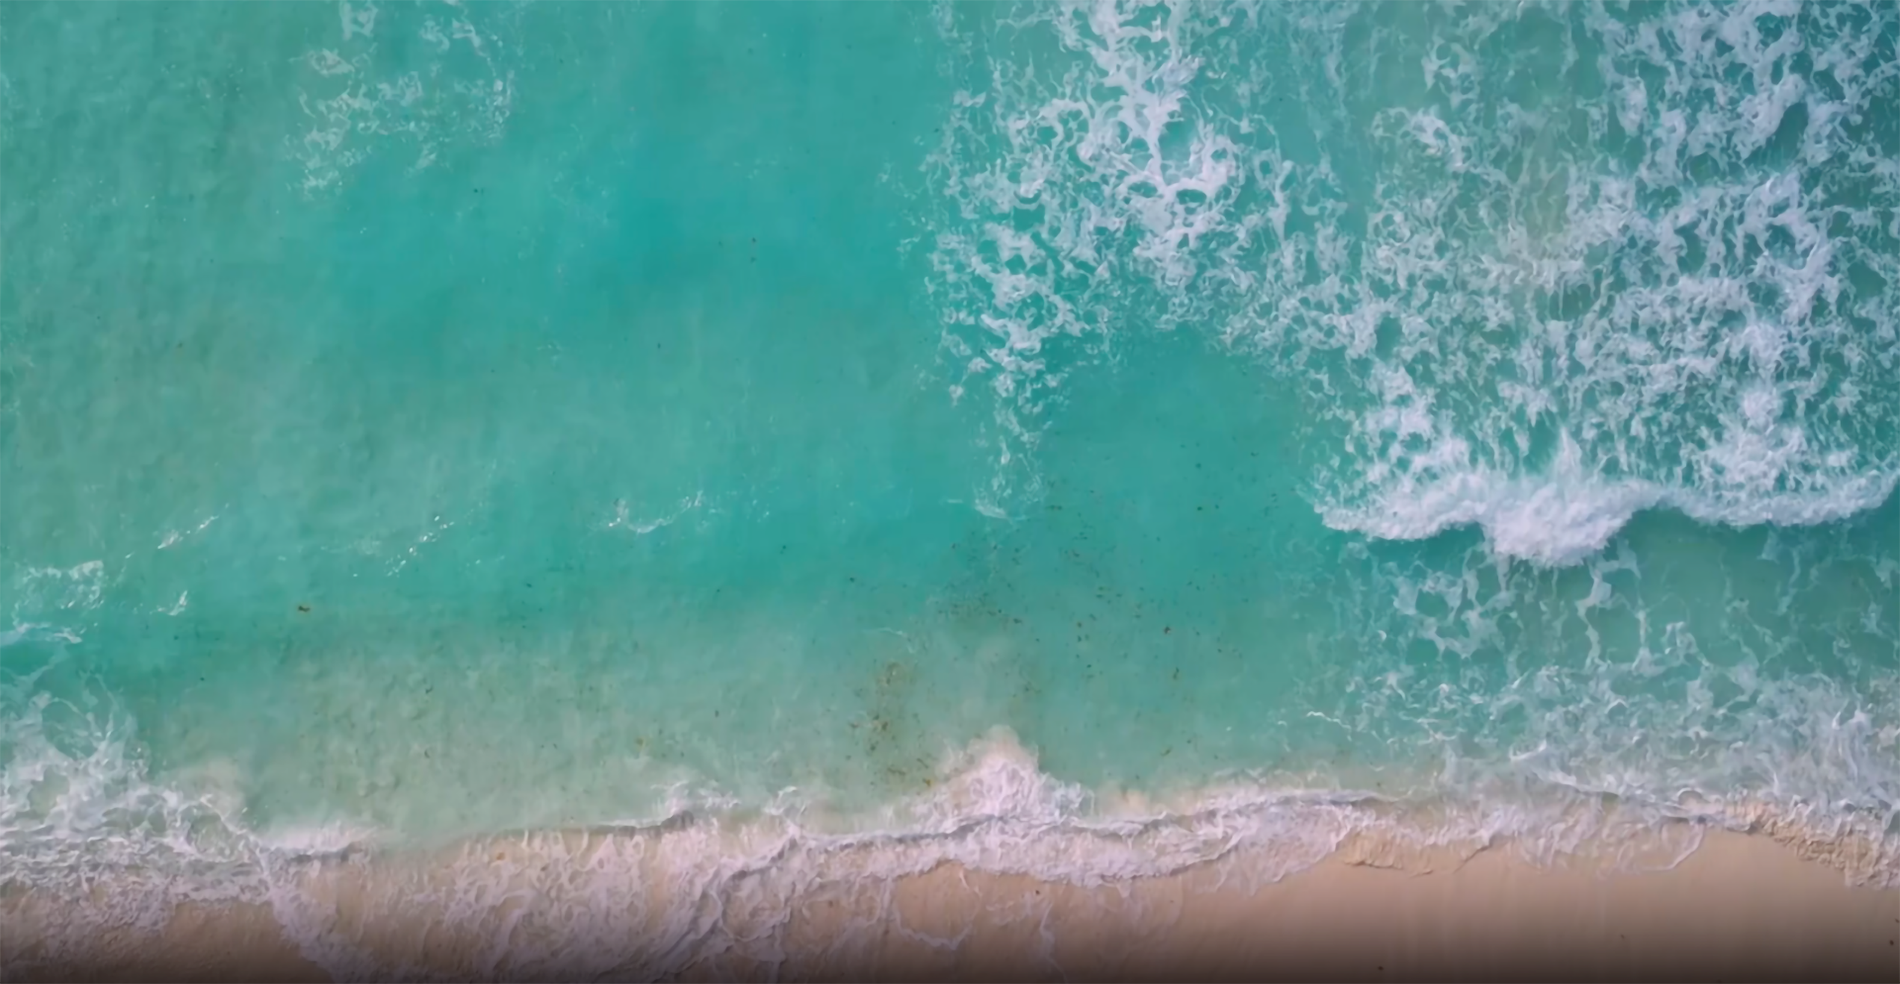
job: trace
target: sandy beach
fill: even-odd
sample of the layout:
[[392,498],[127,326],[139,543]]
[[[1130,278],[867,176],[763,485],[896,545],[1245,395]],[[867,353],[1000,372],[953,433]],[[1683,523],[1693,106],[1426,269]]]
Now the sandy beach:
[[[1712,834],[1697,852],[1671,871],[1607,874],[1579,868],[1538,869],[1497,848],[1439,863],[1410,858],[1400,868],[1348,848],[1312,869],[1255,889],[1234,885],[1228,861],[1175,875],[1086,888],[942,865],[928,872],[792,904],[788,918],[758,917],[741,904],[727,904],[717,917],[748,944],[716,953],[677,951],[624,975],[601,977],[580,946],[616,929],[614,913],[591,912],[585,935],[562,942],[558,920],[531,929],[549,957],[530,965],[511,961],[476,924],[428,917],[367,919],[348,933],[385,968],[402,967],[405,976],[442,979],[923,980],[1483,980],[1896,981],[1900,973],[1900,891],[1849,887],[1836,869],[1763,836]],[[162,929],[124,927],[48,961],[45,899],[7,902],[6,980],[185,980],[324,981],[334,976],[303,954],[264,906],[182,906]],[[350,931],[358,888],[340,882],[328,903],[337,927]],[[647,924],[628,918],[618,931],[639,935]]]

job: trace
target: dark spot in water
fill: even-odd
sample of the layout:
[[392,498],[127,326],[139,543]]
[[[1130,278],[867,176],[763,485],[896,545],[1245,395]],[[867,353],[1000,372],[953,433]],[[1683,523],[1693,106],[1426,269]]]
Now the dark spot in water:
[[297,604],[297,610],[301,613],[308,613],[311,611],[311,607],[306,604]]

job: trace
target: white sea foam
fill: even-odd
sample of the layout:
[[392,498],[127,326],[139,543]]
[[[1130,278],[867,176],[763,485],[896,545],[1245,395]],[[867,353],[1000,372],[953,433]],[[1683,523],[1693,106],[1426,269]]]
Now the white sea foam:
[[[312,77],[299,96],[299,105],[310,127],[288,143],[290,154],[304,169],[300,188],[311,195],[335,189],[350,171],[394,143],[413,157],[412,172],[428,168],[443,154],[469,144],[489,144],[501,138],[513,109],[516,81],[500,31],[511,30],[519,11],[497,7],[487,11],[451,9],[445,16],[434,10],[383,9],[377,3],[340,4],[340,37],[334,46],[312,48],[302,60]],[[392,75],[377,72],[377,49],[393,33],[405,34],[433,48],[436,59],[419,69]],[[452,56],[465,45],[479,69],[462,72]]]
[[[1316,505],[1330,524],[1380,537],[1413,538],[1476,523],[1503,555],[1569,565],[1603,547],[1636,511],[1661,507],[1729,525],[1817,523],[1878,505],[1900,479],[1900,402],[1888,398],[1900,363],[1900,237],[1900,178],[1868,115],[1900,95],[1891,7],[1675,4],[1651,17],[1590,7],[1429,10],[1420,25],[1384,25],[1380,6],[1269,8],[1124,4],[1030,8],[1001,27],[944,25],[955,40],[989,54],[958,99],[931,167],[948,207],[940,218],[936,284],[960,393],[985,376],[995,400],[996,477],[982,500],[1004,512],[1041,494],[1034,457],[1063,378],[1098,361],[1119,333],[1195,326],[1301,384],[1334,418],[1311,432]],[[1562,50],[1518,60],[1494,41],[1512,20],[1525,29],[1561,28]],[[1420,64],[1424,89],[1385,69]],[[1580,94],[1599,83],[1613,101]]]
[[696,492],[691,496],[679,500],[670,512],[648,519],[639,519],[632,516],[629,504],[623,499],[614,501],[614,518],[606,524],[606,528],[630,530],[635,536],[644,536],[671,525],[704,504],[704,492]]
[[168,531],[158,545],[158,549],[162,550],[171,548],[189,537],[202,532],[212,525],[219,517],[214,514],[204,520],[191,529],[182,531],[176,530]]
[[1582,469],[1577,448],[1567,437],[1556,463],[1547,473],[1533,476],[1513,475],[1492,469],[1453,472],[1428,484],[1401,483],[1367,506],[1323,506],[1320,513],[1329,526],[1391,540],[1425,539],[1456,526],[1479,525],[1496,554],[1550,566],[1573,565],[1601,551],[1637,512],[1664,506],[1709,524],[1803,526],[1839,520],[1879,506],[1894,493],[1899,473],[1855,475],[1823,489],[1727,497],[1640,479],[1606,480]]
[[107,584],[105,564],[99,560],[89,560],[67,568],[51,567],[25,567],[16,576],[16,598],[12,615],[15,621],[42,615],[67,615],[98,607]]

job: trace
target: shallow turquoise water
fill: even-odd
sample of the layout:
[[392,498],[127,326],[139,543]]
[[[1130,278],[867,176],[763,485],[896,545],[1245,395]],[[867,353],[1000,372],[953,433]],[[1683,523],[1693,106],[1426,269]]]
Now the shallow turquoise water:
[[[657,820],[685,809],[801,815],[810,831],[897,829],[943,815],[1070,821],[1238,795],[1258,811],[1297,800],[1426,806],[1472,830],[1562,841],[1618,809],[1644,823],[1790,824],[1874,843],[1865,877],[1893,879],[1900,812],[1900,31],[1893,6],[1188,6],[10,5],[0,16],[0,495],[0,762],[0,878],[31,887],[98,870],[373,841],[410,843],[528,828]],[[1032,752],[1042,799],[998,781],[951,803],[944,786],[1002,775]]]

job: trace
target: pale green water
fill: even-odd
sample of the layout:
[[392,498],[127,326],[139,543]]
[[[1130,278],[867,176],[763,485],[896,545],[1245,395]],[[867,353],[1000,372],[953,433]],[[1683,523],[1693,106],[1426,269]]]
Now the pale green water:
[[1,11],[0,602],[11,618],[0,658],[0,878],[30,888],[95,870],[368,839],[404,843],[530,827],[654,820],[680,809],[814,811],[811,830],[903,828],[909,814],[1012,817],[1025,801],[937,804],[943,782],[1013,760],[998,726],[1034,754],[1060,824],[1116,809],[1084,794],[1132,789],[1185,802],[1217,785],[1272,813],[1290,792],[1349,802],[1449,803],[1475,827],[1542,837],[1549,818],[1619,804],[1644,821],[1738,822],[1751,809],[1875,841],[1872,878],[1892,879],[1900,802],[1900,26],[1892,6],[1044,7],[885,5],[98,5],[11,5]]

